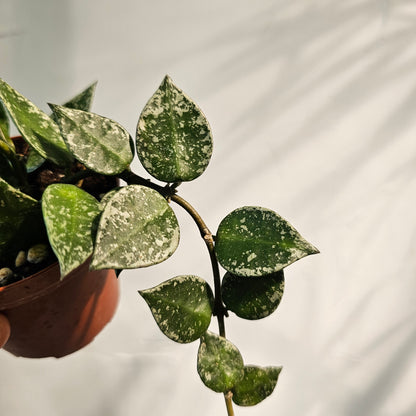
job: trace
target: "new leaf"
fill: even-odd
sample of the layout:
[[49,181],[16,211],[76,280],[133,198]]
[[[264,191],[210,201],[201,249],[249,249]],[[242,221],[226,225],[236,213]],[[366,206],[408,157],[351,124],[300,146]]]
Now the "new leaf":
[[261,402],[272,393],[277,383],[279,375],[283,367],[268,367],[246,366],[244,368],[244,375],[241,381],[235,385],[232,390],[233,394],[232,400],[239,406],[253,406]]
[[216,392],[226,392],[233,388],[243,377],[244,373],[243,369],[244,365],[242,357],[239,351],[230,341],[211,332],[207,331],[201,338],[200,346],[198,351],[197,366],[197,370],[200,377],[203,382],[207,387]]

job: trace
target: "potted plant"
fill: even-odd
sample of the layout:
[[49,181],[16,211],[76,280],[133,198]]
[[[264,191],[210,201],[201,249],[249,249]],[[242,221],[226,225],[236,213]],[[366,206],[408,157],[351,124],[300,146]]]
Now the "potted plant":
[[[139,291],[162,332],[171,340],[181,343],[199,342],[197,354],[197,370],[202,381],[210,389],[224,394],[228,416],[233,414],[232,402],[244,406],[257,404],[272,393],[281,370],[280,366],[262,367],[245,364],[239,350],[226,338],[225,319],[230,311],[243,319],[262,319],[275,311],[282,297],[284,285],[283,269],[292,263],[319,250],[301,236],[292,225],[272,210],[255,206],[239,207],[223,218],[214,236],[195,208],[177,193],[179,186],[200,176],[208,166],[212,152],[212,136],[209,123],[199,107],[166,76],[141,112],[134,140],[119,123],[88,111],[93,86],[64,106],[50,104],[52,116],[47,116],[5,82],[0,80],[0,98],[21,134],[29,150],[21,156],[8,136],[7,119],[3,114],[1,123],[3,134],[0,140],[0,156],[3,160],[0,183],[0,260],[14,262],[22,244],[39,246],[33,235],[45,246],[51,248],[59,264],[61,284],[66,282],[80,269],[89,269],[95,273],[114,269],[118,275],[122,269],[147,267],[164,261],[174,253],[179,242],[179,225],[171,202],[184,209],[198,228],[207,248],[213,271],[213,287],[202,277],[186,274],[168,279],[155,287]],[[34,195],[26,178],[41,171],[47,166],[59,175]],[[129,168],[136,153],[145,170],[159,182],[142,178]],[[109,180],[107,189],[98,192],[86,185],[99,179]],[[1,296],[21,283],[17,282],[0,288],[0,310],[4,309]],[[218,334],[208,330],[213,315],[218,321]],[[0,326],[9,316],[4,312],[0,318]],[[3,337],[7,339],[8,329],[6,324]],[[225,272],[221,278],[221,265]],[[119,186],[120,179],[126,186]]]
[[[55,122],[4,82],[0,81],[3,106],[0,101],[0,346],[16,355],[28,357],[63,356],[73,352],[88,344],[113,316],[118,302],[118,283],[113,270],[88,271],[88,262],[76,264],[65,271],[65,263],[61,261],[61,271],[49,242],[43,218],[40,200],[45,189],[51,184],[64,181],[75,176],[84,169],[83,165],[53,146],[45,143],[47,139],[55,137],[62,146],[59,130]],[[117,185],[115,178],[98,175],[93,175],[78,182],[79,187],[99,199],[100,193],[109,191]],[[69,108],[89,110],[95,88],[95,83],[64,105]],[[9,138],[9,120],[4,107],[8,109],[22,135],[21,137]],[[84,216],[84,208],[80,205],[77,216]],[[75,215],[72,226],[79,226]],[[70,234],[63,232],[63,238]]]

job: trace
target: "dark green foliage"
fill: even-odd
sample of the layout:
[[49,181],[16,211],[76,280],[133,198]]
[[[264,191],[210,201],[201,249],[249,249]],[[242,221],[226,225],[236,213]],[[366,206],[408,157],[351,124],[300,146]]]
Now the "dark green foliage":
[[268,316],[275,311],[279,304],[283,295],[284,287],[284,275],[283,270],[270,275],[249,277],[234,275],[228,272],[225,275],[222,282],[222,294],[223,300],[227,308],[241,318],[253,320],[260,319]]
[[[283,294],[284,284],[283,269],[301,258],[319,251],[308,242],[284,219],[272,210],[260,207],[244,207],[234,210],[221,221],[215,239],[195,209],[176,193],[180,183],[193,180],[202,174],[208,166],[212,152],[212,136],[208,121],[198,106],[167,76],[146,104],[138,120],[135,144],[129,133],[117,122],[90,112],[95,83],[63,105],[49,104],[53,112],[51,118],[0,78],[0,265],[6,280],[10,274],[9,266],[21,249],[26,250],[29,244],[49,250],[45,242],[49,243],[60,264],[62,278],[85,261],[90,261],[90,269],[115,268],[118,276],[123,269],[152,266],[169,258],[179,245],[180,228],[170,202],[174,202],[187,211],[198,227],[208,249],[213,272],[214,290],[200,277],[188,275],[174,277],[152,288],[139,291],[161,331],[169,338],[182,344],[200,340],[197,358],[197,371],[204,384],[213,391],[225,394],[228,412],[233,402],[242,406],[253,406],[268,397],[275,387],[282,367],[259,367],[245,364],[238,348],[225,338],[225,318],[229,309],[239,317],[252,320],[264,318],[276,310]],[[162,186],[135,174],[131,169],[135,147],[139,161],[151,176],[167,184]],[[9,136],[8,113],[27,144],[25,152],[18,148]],[[49,181],[38,186],[32,179],[45,167],[55,175]],[[219,326],[219,335],[208,330],[212,316],[216,316]],[[100,191],[88,187],[91,181],[104,181],[106,186]],[[219,262],[227,271],[221,283],[219,272]]]

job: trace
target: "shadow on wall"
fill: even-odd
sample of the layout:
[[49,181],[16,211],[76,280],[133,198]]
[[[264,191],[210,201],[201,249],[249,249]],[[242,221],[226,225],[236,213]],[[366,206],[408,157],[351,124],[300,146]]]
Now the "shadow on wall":
[[[273,141],[268,157],[247,167],[246,176],[256,175],[299,151],[304,147],[319,142],[320,136],[352,113],[360,111],[362,117],[368,116],[366,106],[375,110],[377,117],[366,120],[362,138],[351,137],[352,146],[345,142],[346,151],[338,161],[327,161],[335,166],[331,175],[317,175],[314,183],[294,201],[295,206],[309,200],[313,204],[325,188],[325,197],[335,183],[334,197],[343,192],[348,184],[360,180],[360,175],[377,159],[376,172],[381,174],[377,182],[380,187],[369,192],[380,192],[384,183],[397,179],[384,176],[382,163],[386,162],[391,147],[397,147],[416,126],[415,110],[416,106],[416,59],[414,46],[416,42],[414,1],[408,0],[393,5],[390,1],[311,2],[308,7],[295,2],[281,0],[244,21],[236,22],[226,31],[216,34],[211,42],[190,54],[205,53],[227,43],[231,52],[227,59],[215,68],[216,89],[222,89],[236,82],[243,87],[247,78],[269,67],[267,74],[275,72],[274,83],[262,92],[256,101],[247,101],[246,110],[230,124],[228,150],[243,146],[242,138],[248,140],[260,133],[262,128],[283,119],[289,111],[296,110],[303,101],[310,101],[308,108],[313,110],[300,118],[301,122],[293,125],[292,132]],[[381,325],[377,338],[359,352],[362,357],[370,356],[378,348],[388,346],[392,339],[401,341],[388,353],[386,362],[381,362],[368,383],[362,386],[361,394],[354,398],[346,398],[343,415],[381,414],[391,392],[401,387],[402,376],[414,360],[416,340],[416,325],[411,315],[402,320],[392,321],[385,327]],[[406,152],[407,143],[399,153],[403,158],[395,164],[395,170],[385,170],[397,177],[409,176],[409,182],[416,176],[416,152]],[[339,332],[351,330],[359,319],[374,292],[364,293]],[[414,404],[399,416],[410,416],[416,412]],[[390,90],[398,85],[400,93],[390,95]],[[378,231],[379,215],[374,221],[374,231]],[[325,347],[329,351],[337,336]],[[229,181],[226,188],[233,189],[234,184]],[[360,125],[354,129],[360,133]],[[410,12],[413,5],[413,18]]]
[[[401,134],[415,125],[414,110],[416,106],[416,76],[414,70],[416,59],[413,52],[416,36],[413,20],[408,12],[412,5],[412,0],[403,1],[393,7],[389,0],[372,1],[362,0],[343,2],[312,2],[308,4],[281,0],[260,11],[245,21],[231,22],[228,30],[217,34],[210,43],[188,53],[190,57],[226,46],[231,53],[215,69],[216,88],[220,90],[234,83],[238,83],[244,88],[246,80],[255,73],[267,69],[267,88],[255,101],[247,100],[246,111],[241,113],[230,125],[229,136],[239,140],[238,146],[242,146],[241,138],[249,139],[261,132],[263,124],[277,123],[302,102],[310,102],[307,108],[313,110],[299,117],[299,123],[293,123],[293,132],[271,139],[269,158],[249,167],[248,177],[256,171],[257,175],[268,166],[277,164],[291,154],[296,154],[300,148],[310,145],[339,122],[352,111],[374,105],[374,101],[380,96],[380,105],[388,108],[383,123],[373,127],[355,148],[351,149],[334,172],[337,184],[341,187],[358,174],[363,162],[380,153]],[[392,107],[383,94],[395,83],[407,84],[407,95],[401,97],[402,101]],[[302,199],[308,199],[325,186],[326,177],[309,189],[309,194],[302,192]],[[230,139],[228,147],[231,151],[237,144]],[[274,76],[274,85],[269,82]],[[256,79],[261,81],[261,74]]]

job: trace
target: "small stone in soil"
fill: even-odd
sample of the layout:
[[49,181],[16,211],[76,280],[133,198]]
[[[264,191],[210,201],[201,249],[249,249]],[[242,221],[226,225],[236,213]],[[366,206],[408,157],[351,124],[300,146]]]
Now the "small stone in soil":
[[49,253],[48,247],[44,244],[38,244],[28,249],[27,260],[28,262],[36,264],[40,263],[46,259],[48,257]]
[[17,268],[21,267],[25,264],[27,260],[27,256],[25,251],[21,250],[18,254],[15,260],[15,265]]
[[0,286],[5,286],[15,281],[15,276],[13,272],[10,268],[5,267],[0,269]]

